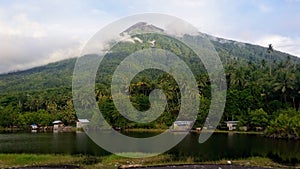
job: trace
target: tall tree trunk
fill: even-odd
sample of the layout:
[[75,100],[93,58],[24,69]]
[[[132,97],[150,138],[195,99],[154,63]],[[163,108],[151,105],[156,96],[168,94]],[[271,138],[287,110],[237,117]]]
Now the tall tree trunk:
[[295,97],[292,97],[292,104],[294,105],[292,105],[295,110],[296,110],[295,99]]

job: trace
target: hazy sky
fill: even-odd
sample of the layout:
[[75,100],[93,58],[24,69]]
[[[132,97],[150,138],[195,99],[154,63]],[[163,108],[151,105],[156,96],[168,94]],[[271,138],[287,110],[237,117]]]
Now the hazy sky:
[[80,49],[90,37],[107,24],[123,17],[135,14],[150,12],[169,14],[183,19],[197,27],[201,33],[202,32],[230,39],[257,44],[266,46],[271,42],[275,49],[290,53],[300,57],[300,0],[134,0],[103,0],[99,1],[47,0],[40,1],[32,0],[22,1],[6,0],[0,0],[0,73],[17,70],[21,70],[43,64],[71,57],[78,55]]

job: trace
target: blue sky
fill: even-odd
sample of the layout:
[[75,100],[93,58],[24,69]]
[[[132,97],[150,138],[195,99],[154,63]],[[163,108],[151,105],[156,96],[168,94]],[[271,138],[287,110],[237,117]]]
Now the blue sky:
[[76,56],[85,42],[99,30],[106,25],[116,20],[130,15],[149,12],[169,14],[185,20],[198,28],[200,32],[207,33],[221,37],[266,46],[271,42],[275,49],[290,53],[295,55],[300,56],[300,0],[183,0],[124,0],[78,1],[64,0],[66,1],[51,0],[37,1],[33,0],[23,1],[0,1],[0,72],[4,72],[20,70]]

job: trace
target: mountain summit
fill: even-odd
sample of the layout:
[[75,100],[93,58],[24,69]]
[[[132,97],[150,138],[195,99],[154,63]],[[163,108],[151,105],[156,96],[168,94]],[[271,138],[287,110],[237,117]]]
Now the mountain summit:
[[135,24],[128,28],[120,34],[122,36],[126,34],[132,34],[142,32],[155,32],[159,33],[160,32],[164,32],[164,30],[151,24],[149,24],[145,22],[139,22]]

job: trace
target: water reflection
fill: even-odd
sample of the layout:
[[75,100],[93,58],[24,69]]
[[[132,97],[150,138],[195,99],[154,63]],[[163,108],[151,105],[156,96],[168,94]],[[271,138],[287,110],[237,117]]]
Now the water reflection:
[[[167,152],[177,159],[184,158],[192,156],[194,160],[199,161],[242,158],[246,157],[257,156],[268,157],[278,162],[290,164],[295,164],[300,162],[300,142],[293,140],[274,140],[258,135],[234,134],[231,133],[227,134],[219,134],[215,133],[208,141],[202,144],[197,143],[199,135],[195,133],[190,133],[181,143]],[[79,133],[4,133],[0,134],[0,153],[51,153],[74,154],[106,155],[109,153],[99,147],[83,132]],[[155,135],[155,133],[137,132],[132,133],[126,133],[126,135],[137,137],[147,137]]]

